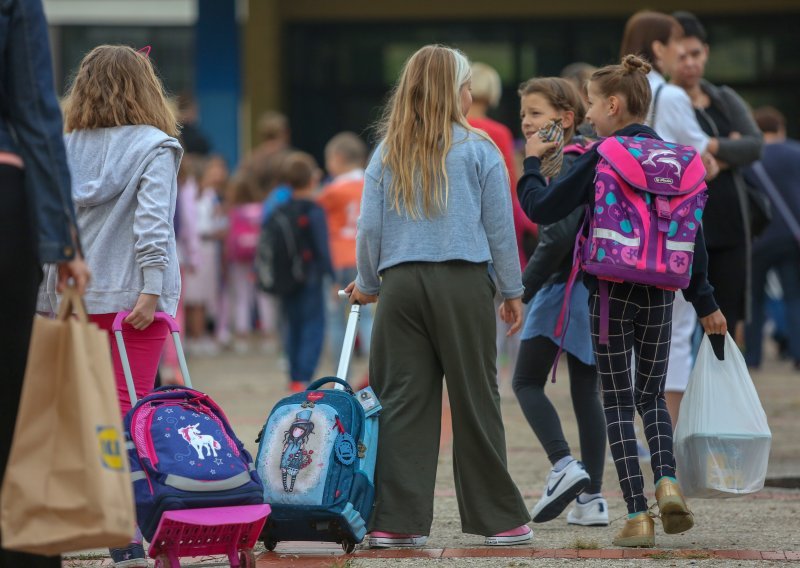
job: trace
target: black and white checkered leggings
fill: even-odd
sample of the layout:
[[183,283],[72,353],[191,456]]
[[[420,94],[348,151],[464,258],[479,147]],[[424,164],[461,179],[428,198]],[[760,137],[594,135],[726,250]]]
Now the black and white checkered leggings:
[[[635,409],[642,416],[645,434],[651,454],[651,463],[655,479],[675,475],[675,463],[673,453],[673,431],[664,396],[664,390],[670,346],[672,310],[674,293],[650,286],[627,283],[608,283],[609,341],[607,345],[600,345],[600,293],[596,290],[589,300],[592,332],[597,368],[601,381],[609,444],[629,513],[647,511],[647,501],[644,495],[643,480],[638,460],[636,438],[634,427]],[[632,349],[636,352],[635,379],[632,385],[631,372]]]

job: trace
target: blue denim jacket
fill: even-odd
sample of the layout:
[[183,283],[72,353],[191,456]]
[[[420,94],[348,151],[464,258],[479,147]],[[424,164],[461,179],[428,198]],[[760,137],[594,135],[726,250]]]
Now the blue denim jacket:
[[40,0],[0,0],[0,150],[21,155],[25,165],[25,184],[38,227],[40,262],[57,262],[73,258],[77,242],[73,242],[72,231],[77,233],[74,208],[71,196],[70,176],[64,147],[62,119],[54,87],[47,25]]

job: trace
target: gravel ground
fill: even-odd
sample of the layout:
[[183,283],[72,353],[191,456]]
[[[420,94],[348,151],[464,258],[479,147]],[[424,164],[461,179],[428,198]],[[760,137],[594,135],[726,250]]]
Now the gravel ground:
[[[800,491],[769,488],[754,496],[728,500],[689,500],[696,517],[696,527],[683,535],[664,535],[657,524],[656,547],[663,549],[721,549],[800,550]],[[253,453],[257,449],[253,441],[274,403],[285,394],[286,379],[274,356],[257,354],[241,356],[228,354],[212,359],[190,359],[195,386],[211,394],[225,410],[239,436]],[[797,434],[800,414],[800,377],[784,364],[767,362],[763,370],[753,377],[769,418],[773,436],[769,475],[800,477],[800,438]],[[533,507],[540,495],[550,464],[521,413],[512,392],[507,370],[501,380],[510,472],[518,484],[529,507]],[[441,446],[435,505],[435,519],[427,546],[434,548],[466,548],[484,546],[481,537],[461,533],[452,475],[451,446],[446,438]],[[619,520],[604,528],[568,527],[564,516],[545,524],[533,525],[535,533],[533,546],[537,548],[575,548],[579,541],[603,548],[611,548],[611,540],[623,523]],[[563,559],[540,559],[488,558],[423,560],[419,559],[353,559],[346,565],[350,568],[360,567],[473,566],[521,567],[530,566],[555,566],[574,561]],[[561,414],[563,428],[575,455],[579,454],[576,425],[570,402],[566,365],[562,365],[558,382],[547,386],[547,393]],[[606,463],[604,488],[611,520],[620,518],[625,512],[613,465]],[[658,566],[744,566],[771,565],[775,562],[708,560],[660,559]],[[580,560],[582,566],[629,566],[642,564],[641,560],[586,560]],[[365,369],[365,361],[356,360],[353,376],[361,378]],[[652,488],[652,475],[646,463],[643,467],[647,487]],[[333,366],[329,361],[326,368],[317,370],[320,375],[331,372]],[[100,566],[105,563],[99,559],[81,566]],[[207,561],[184,566],[212,566]]]

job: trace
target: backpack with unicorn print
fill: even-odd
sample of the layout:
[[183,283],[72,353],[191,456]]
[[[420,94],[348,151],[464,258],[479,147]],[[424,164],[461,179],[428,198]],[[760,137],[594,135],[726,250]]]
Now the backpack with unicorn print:
[[259,504],[263,503],[263,489],[251,456],[236,437],[223,411],[208,395],[190,388],[179,386],[167,386],[156,390],[140,400],[125,417],[125,429],[129,438],[128,447],[139,525],[145,537],[151,539],[164,511],[201,508]]

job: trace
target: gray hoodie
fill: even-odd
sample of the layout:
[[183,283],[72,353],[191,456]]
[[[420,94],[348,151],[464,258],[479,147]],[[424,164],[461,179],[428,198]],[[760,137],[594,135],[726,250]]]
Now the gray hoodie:
[[[86,260],[93,274],[85,298],[89,314],[111,313],[133,309],[140,293],[160,295],[157,310],[175,315],[181,287],[173,220],[175,215],[177,192],[177,174],[183,151],[177,140],[152,126],[123,126],[74,131],[65,136],[67,156],[72,175],[72,193]],[[60,297],[54,292],[57,279],[55,266],[48,266],[39,305],[41,311],[56,312]]]

